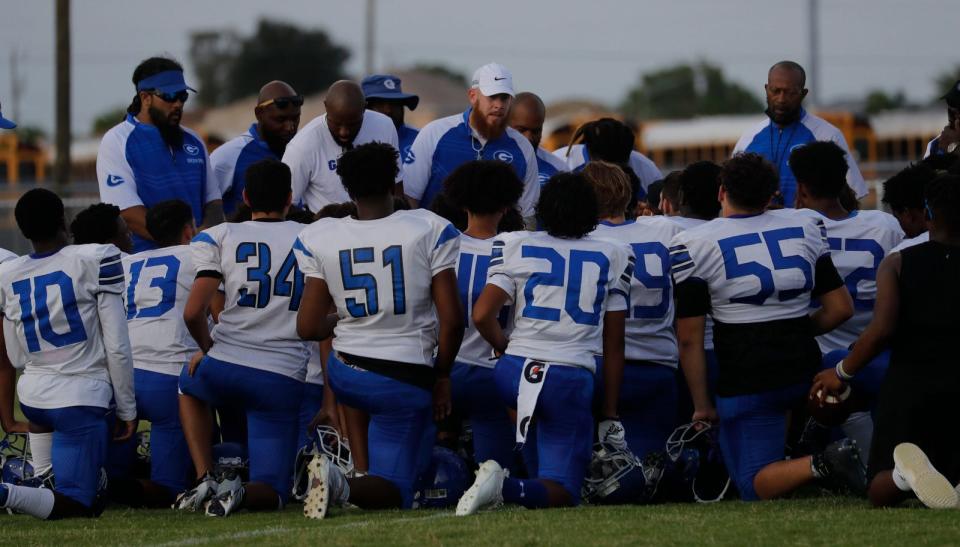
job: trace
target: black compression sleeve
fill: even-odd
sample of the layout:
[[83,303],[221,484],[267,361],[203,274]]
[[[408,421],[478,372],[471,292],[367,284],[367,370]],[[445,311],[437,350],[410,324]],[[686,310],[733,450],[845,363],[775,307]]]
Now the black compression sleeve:
[[701,279],[692,278],[683,281],[676,286],[676,295],[677,301],[676,310],[676,314],[678,318],[694,317],[707,315],[711,308],[711,301],[707,283]]
[[811,293],[813,297],[818,297],[844,285],[844,283],[831,259],[830,255],[828,254],[820,257],[816,263],[815,270],[815,278],[814,287]]

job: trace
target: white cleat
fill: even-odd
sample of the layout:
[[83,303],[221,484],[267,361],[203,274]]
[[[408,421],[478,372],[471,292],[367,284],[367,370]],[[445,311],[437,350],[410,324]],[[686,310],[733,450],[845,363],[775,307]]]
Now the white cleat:
[[341,470],[333,464],[327,455],[321,455],[313,458],[308,465],[308,489],[304,502],[304,517],[312,519],[324,519],[331,503],[343,503],[349,495],[349,486]]
[[216,494],[206,502],[205,509],[206,516],[221,517],[225,517],[239,508],[243,500],[244,494],[244,489],[240,478],[236,473],[231,473],[223,478],[217,487]]
[[477,472],[475,481],[459,500],[456,510],[456,516],[472,515],[485,508],[493,508],[502,504],[502,486],[505,479],[509,476],[509,472],[505,470],[494,460],[487,460],[481,464]]
[[933,467],[926,455],[917,445],[910,443],[901,443],[895,447],[893,455],[895,464],[895,471],[905,478],[913,491],[924,505],[933,509],[946,509],[958,507],[958,493],[945,477]]
[[211,475],[207,473],[193,489],[183,492],[178,495],[173,505],[174,509],[194,512],[200,510],[210,498],[216,494],[218,484],[215,478]]

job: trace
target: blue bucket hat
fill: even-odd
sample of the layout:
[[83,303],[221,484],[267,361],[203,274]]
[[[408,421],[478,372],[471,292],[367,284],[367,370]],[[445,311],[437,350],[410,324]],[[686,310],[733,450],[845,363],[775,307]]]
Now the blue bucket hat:
[[2,112],[0,112],[0,129],[13,129],[17,127],[16,123],[10,120],[3,117]]
[[366,99],[376,99],[390,101],[402,102],[405,106],[411,110],[415,110],[419,102],[419,96],[413,94],[403,93],[401,89],[401,81],[398,77],[388,74],[376,74],[367,77],[362,80],[361,85],[363,93]]

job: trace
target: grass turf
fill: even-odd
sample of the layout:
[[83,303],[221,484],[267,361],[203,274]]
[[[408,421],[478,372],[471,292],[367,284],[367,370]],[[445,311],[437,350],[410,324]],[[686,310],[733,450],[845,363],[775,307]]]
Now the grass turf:
[[640,544],[673,545],[872,545],[885,544],[944,545],[960,543],[960,511],[932,511],[915,507],[879,510],[869,508],[864,501],[840,498],[808,498],[760,503],[725,502],[711,505],[677,505],[598,507],[535,511],[507,508],[465,518],[454,517],[452,511],[394,511],[372,512],[335,510],[325,521],[311,521],[302,517],[298,504],[278,513],[239,513],[225,519],[215,519],[196,514],[185,514],[167,510],[134,510],[112,507],[99,519],[44,522],[24,516],[0,515],[0,542],[7,545],[264,545],[448,545],[471,544],[494,545],[617,545]]

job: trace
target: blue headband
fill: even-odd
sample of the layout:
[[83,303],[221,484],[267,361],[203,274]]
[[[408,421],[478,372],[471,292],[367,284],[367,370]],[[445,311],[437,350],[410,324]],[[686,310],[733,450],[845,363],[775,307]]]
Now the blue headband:
[[185,90],[195,91],[186,84],[183,76],[183,72],[179,70],[168,70],[148,77],[142,80],[137,83],[137,90],[141,91],[158,90],[165,93],[174,93]]

